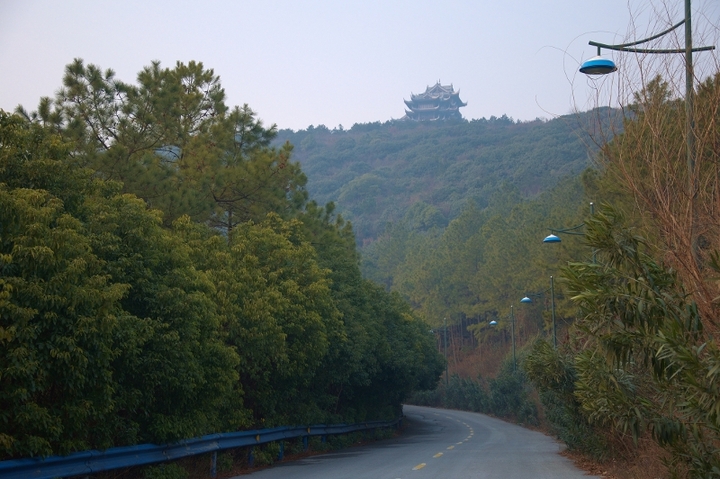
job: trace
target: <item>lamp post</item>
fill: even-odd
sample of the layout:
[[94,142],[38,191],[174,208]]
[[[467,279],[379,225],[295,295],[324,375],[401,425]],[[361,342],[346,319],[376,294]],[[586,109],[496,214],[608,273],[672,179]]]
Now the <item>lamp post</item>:
[[[555,305],[554,286],[554,279],[552,275],[550,277],[551,308],[552,327],[553,341],[553,345],[555,349],[557,348],[556,325]],[[548,291],[546,289],[544,292],[532,294],[528,294],[519,301],[522,303],[533,303],[531,296],[538,296]]]
[[447,320],[448,319],[444,318],[444,354],[446,362],[446,372],[445,377],[446,389],[447,389],[449,382],[449,370],[447,354]]
[[550,274],[550,307],[552,311],[553,325],[553,348],[557,349],[557,330],[555,327],[555,281]]
[[[691,213],[690,233],[691,237],[691,250],[693,261],[698,264],[696,202],[698,187],[695,172],[696,151],[695,142],[694,99],[694,87],[693,52],[714,50],[716,46],[692,47],[691,0],[684,0],[684,19],[670,28],[658,34],[639,41],[623,44],[611,45],[590,41],[589,45],[596,46],[598,55],[584,62],[579,71],[589,75],[602,75],[614,72],[617,68],[612,60],[601,57],[601,48],[617,51],[650,54],[668,54],[683,53],[685,57],[685,108],[686,120],[685,124],[686,136],[686,157],[688,176],[688,196],[690,201]],[[655,49],[633,48],[637,45],[642,44],[661,37],[685,24],[685,49]]]
[[[510,309],[511,335],[512,344],[513,364],[513,371],[516,372],[516,358],[515,335],[515,320],[513,308],[511,304]],[[488,323],[493,326],[497,325],[497,321],[493,320]]]
[[513,363],[513,372],[516,372],[516,358],[515,335],[515,320],[513,308],[511,304],[510,309],[511,332],[512,343]]

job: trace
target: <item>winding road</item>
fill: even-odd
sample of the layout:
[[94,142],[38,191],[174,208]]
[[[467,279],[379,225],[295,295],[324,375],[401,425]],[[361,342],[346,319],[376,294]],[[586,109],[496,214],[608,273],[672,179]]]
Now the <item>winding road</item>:
[[559,453],[562,447],[557,441],[543,434],[478,413],[413,406],[404,406],[406,430],[398,437],[340,451],[277,464],[273,467],[235,478],[270,479],[343,479],[464,479],[491,478],[574,479],[596,477],[587,475]]

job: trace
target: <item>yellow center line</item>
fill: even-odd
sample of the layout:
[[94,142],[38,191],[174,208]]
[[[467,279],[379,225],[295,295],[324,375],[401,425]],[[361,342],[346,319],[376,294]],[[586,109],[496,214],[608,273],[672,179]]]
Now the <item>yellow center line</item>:
[[455,444],[460,445],[464,442],[462,441]]
[[441,452],[439,453],[438,453],[433,456],[434,458],[438,458],[442,456],[444,454]]
[[454,449],[454,445],[452,445],[447,448],[449,450]]
[[418,470],[424,468],[426,465],[426,463],[422,463],[418,465],[413,468],[412,470]]

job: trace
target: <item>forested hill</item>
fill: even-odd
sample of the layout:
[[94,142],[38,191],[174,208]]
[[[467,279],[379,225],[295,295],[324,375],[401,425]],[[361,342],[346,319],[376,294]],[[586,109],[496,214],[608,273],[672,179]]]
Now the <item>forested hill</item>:
[[336,203],[338,212],[353,223],[358,241],[364,245],[380,235],[387,223],[405,219],[422,229],[436,226],[443,227],[460,212],[470,198],[480,207],[487,205],[490,198],[505,183],[513,184],[524,197],[531,197],[555,185],[560,178],[577,174],[589,165],[595,145],[590,132],[592,125],[607,121],[613,112],[607,108],[560,117],[549,121],[516,122],[506,116],[468,121],[438,122],[411,122],[395,120],[383,123],[355,124],[349,131],[341,128],[331,130],[323,125],[298,131],[281,130],[275,141],[279,144],[288,141],[294,145],[293,160],[299,161],[308,178],[307,187],[312,198],[322,204],[332,201]]

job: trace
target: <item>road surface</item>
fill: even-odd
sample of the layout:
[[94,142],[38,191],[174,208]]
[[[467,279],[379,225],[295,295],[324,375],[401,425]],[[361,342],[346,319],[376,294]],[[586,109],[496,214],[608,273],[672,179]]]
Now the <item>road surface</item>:
[[543,434],[477,413],[412,406],[404,406],[405,423],[407,427],[399,437],[361,446],[293,461],[281,462],[272,467],[247,475],[239,476],[235,479],[344,479],[476,479],[480,478],[587,479],[592,477],[575,467],[571,461],[558,454],[562,447],[557,441]]

